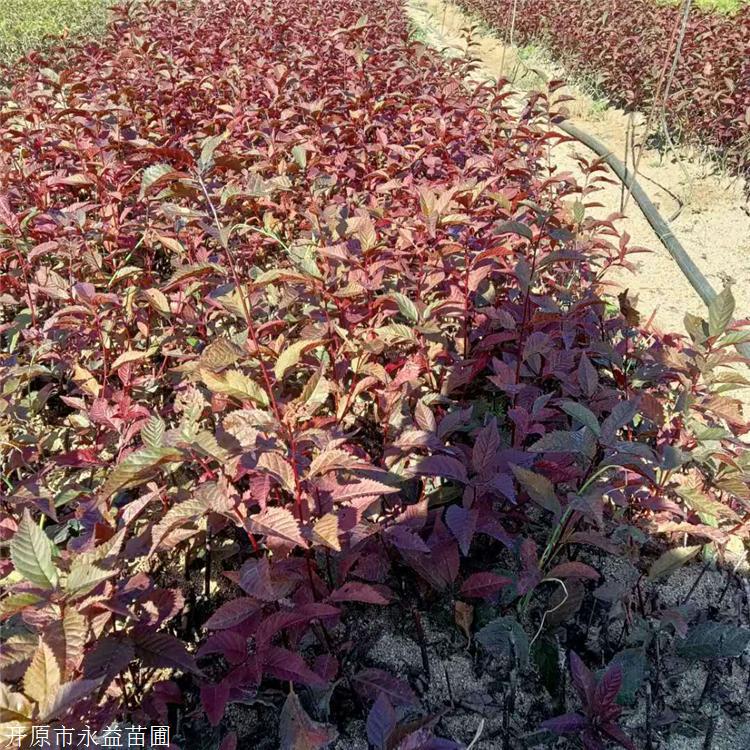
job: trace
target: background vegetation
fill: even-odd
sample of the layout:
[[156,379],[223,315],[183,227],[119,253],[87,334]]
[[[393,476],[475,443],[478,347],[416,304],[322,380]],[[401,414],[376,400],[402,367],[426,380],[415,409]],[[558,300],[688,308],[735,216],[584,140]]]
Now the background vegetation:
[[[726,13],[736,13],[748,4],[748,0],[694,0],[694,5],[699,8]],[[658,0],[667,4],[680,5],[680,0]]]
[[93,34],[103,30],[106,24],[107,8],[112,4],[110,0],[3,0],[0,15],[0,64],[11,64],[20,56],[32,48],[39,47],[48,35],[60,35],[66,32]]

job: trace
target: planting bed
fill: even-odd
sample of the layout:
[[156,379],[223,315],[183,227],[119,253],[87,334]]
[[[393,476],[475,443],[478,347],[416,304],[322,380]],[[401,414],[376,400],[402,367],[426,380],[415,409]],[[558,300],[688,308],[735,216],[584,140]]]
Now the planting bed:
[[[741,737],[746,694],[730,698],[718,688],[748,679],[743,654],[750,639],[743,590],[733,571],[744,570],[750,498],[747,455],[738,439],[750,430],[731,391],[741,379],[715,370],[734,363],[732,344],[750,337],[732,318],[732,294],[723,292],[706,321],[689,317],[690,339],[646,337],[625,294],[614,307],[599,297],[606,270],[629,262],[628,237],[589,214],[600,166],[583,164],[586,188],[548,171],[556,93],[533,96],[521,117],[510,115],[503,86],[466,87],[467,63],[446,61],[410,39],[402,8],[375,0],[195,0],[136,5],[119,10],[106,39],[50,56],[38,70],[6,72],[13,84],[0,106],[0,296],[3,314],[0,379],[3,575],[1,728],[22,735],[36,725],[170,724],[176,747],[384,748],[435,750],[465,747],[485,721],[475,748],[531,746],[571,734],[589,747],[671,744],[689,722],[693,734]],[[677,691],[679,675],[690,675],[691,690]]]
[[[540,42],[573,73],[591,80],[618,106],[648,111],[662,72],[669,78],[674,48],[673,33],[681,12],[679,7],[655,3],[651,0],[587,0],[583,2],[559,3],[554,0],[518,0],[513,40],[521,44]],[[750,167],[750,6],[743,6],[730,16],[694,7],[685,33],[681,56],[676,66],[664,112],[671,135],[713,150],[745,174]],[[459,5],[507,34],[510,27],[514,0],[459,0]]]

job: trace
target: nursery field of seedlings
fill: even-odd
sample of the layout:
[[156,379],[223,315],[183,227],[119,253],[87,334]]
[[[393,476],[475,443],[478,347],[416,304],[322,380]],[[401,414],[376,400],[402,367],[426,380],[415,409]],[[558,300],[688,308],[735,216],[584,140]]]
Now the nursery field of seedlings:
[[[649,111],[657,91],[656,100],[672,137],[713,149],[725,162],[747,174],[750,166],[750,9],[747,4],[725,5],[724,10],[736,10],[731,15],[714,12],[704,4],[693,7],[683,34],[680,23],[684,4],[658,4],[651,0],[592,0],[585,2],[560,3],[550,0],[459,0],[459,5],[507,35],[513,26],[514,41],[519,44],[540,43],[572,73],[594,81],[596,86],[619,107]],[[675,46],[680,39],[680,54],[673,66]]]
[[619,217],[593,218],[602,165],[582,160],[583,180],[552,170],[549,155],[562,139],[550,126],[564,103],[559,80],[531,95],[519,116],[505,82],[468,85],[471,61],[444,57],[415,39],[401,4],[378,0],[162,0],[119,7],[103,37],[46,52],[45,66],[0,70],[10,88],[0,91],[0,533],[1,734],[10,746],[33,747],[46,726],[51,747],[66,747],[64,729],[113,733],[163,727],[175,748],[446,750],[543,747],[738,748],[748,743],[750,467],[735,345],[750,340],[728,287],[701,318],[687,314],[685,335],[650,333],[628,295],[604,297],[606,279],[636,252]]

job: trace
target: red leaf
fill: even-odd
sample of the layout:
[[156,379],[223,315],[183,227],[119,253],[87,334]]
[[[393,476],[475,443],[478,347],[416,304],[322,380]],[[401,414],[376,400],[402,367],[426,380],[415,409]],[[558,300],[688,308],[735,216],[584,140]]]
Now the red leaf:
[[236,599],[230,600],[221,605],[204,624],[204,627],[209,630],[219,630],[232,627],[244,621],[260,609],[261,605],[256,600],[249,597],[241,597]]
[[480,430],[476,438],[472,453],[472,465],[476,473],[481,473],[489,467],[495,456],[500,445],[500,438],[497,427],[497,420],[494,416],[487,425]]
[[592,674],[579,657],[576,652],[570,651],[570,669],[573,682],[580,697],[583,703],[588,706],[592,704],[592,700],[595,687],[595,681]]
[[298,607],[293,610],[276,612],[263,620],[255,635],[256,642],[270,641],[273,636],[281,630],[307,623],[314,619],[329,619],[340,615],[340,609],[324,603],[311,603]]
[[353,677],[354,688],[365,697],[371,700],[376,700],[380,693],[384,693],[395,706],[413,706],[417,704],[416,696],[408,684],[381,669],[373,668],[367,668]]
[[368,741],[378,750],[386,750],[389,739],[396,725],[396,717],[394,709],[385,694],[381,692],[368,714],[366,724],[366,729]]
[[328,597],[329,601],[337,602],[352,601],[381,605],[386,605],[390,603],[390,590],[383,586],[376,588],[368,584],[352,581],[345,584],[335,591]]
[[477,519],[477,512],[457,505],[452,505],[446,510],[445,519],[446,524],[456,539],[463,555],[468,556],[472,540],[476,529]]
[[568,578],[598,580],[601,576],[595,569],[588,565],[580,562],[573,561],[561,563],[554,567],[546,574],[546,578],[556,578],[563,579]]
[[238,633],[224,630],[215,633],[209,637],[196,653],[197,658],[201,658],[213,654],[222,654],[230,664],[240,664],[246,659],[248,649],[247,642],[247,638]]
[[467,578],[460,590],[462,596],[486,599],[491,597],[503,588],[513,583],[512,579],[490,572],[480,572],[472,575]]
[[132,637],[137,656],[139,656],[145,666],[175,668],[201,675],[201,671],[195,664],[193,656],[187,651],[185,644],[174,636],[161,632],[147,632],[135,630]]
[[226,683],[222,682],[215,685],[208,684],[201,686],[200,691],[201,702],[205,713],[212,726],[218,726],[223,717],[230,690]]
[[293,682],[314,687],[325,687],[327,683],[323,678],[309,668],[301,656],[284,648],[271,646],[266,649],[263,656],[263,673],[280,680]]
[[455,480],[463,483],[468,482],[466,468],[459,460],[449,456],[439,455],[435,455],[422,459],[416,468],[416,473],[432,476],[437,476]]
[[622,683],[622,668],[617,664],[613,664],[605,673],[595,688],[593,700],[595,710],[606,708],[610,708],[614,705]]

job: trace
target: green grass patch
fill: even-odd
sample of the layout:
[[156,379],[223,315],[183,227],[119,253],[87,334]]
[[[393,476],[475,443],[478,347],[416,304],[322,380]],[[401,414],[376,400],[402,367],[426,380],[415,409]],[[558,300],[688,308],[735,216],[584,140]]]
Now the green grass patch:
[[31,49],[43,46],[48,35],[59,36],[67,30],[72,34],[97,34],[105,28],[107,17],[107,8],[112,4],[112,0],[0,0],[0,64],[11,64],[21,55]]
[[[750,0],[693,0],[693,6],[706,10],[730,14],[735,13],[750,4]],[[668,4],[677,5],[681,4],[681,0],[656,0],[662,4]]]

